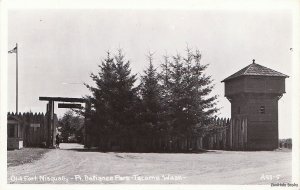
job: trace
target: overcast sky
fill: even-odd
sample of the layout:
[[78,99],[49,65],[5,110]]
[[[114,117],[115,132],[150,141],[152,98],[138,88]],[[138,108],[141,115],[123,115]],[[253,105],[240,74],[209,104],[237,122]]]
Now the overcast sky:
[[[37,97],[44,96],[80,97],[90,93],[81,83],[93,84],[89,76],[91,72],[97,72],[97,66],[105,56],[107,50],[115,52],[119,47],[123,49],[131,64],[133,73],[142,73],[147,63],[145,54],[150,51],[155,52],[154,63],[157,67],[161,62],[165,52],[171,55],[177,52],[184,53],[187,44],[192,48],[198,48],[202,53],[202,62],[211,64],[206,72],[214,79],[215,89],[212,94],[219,94],[220,117],[230,117],[230,103],[224,96],[224,85],[221,80],[250,64],[254,58],[257,63],[281,72],[290,76],[286,81],[286,92],[279,102],[279,138],[291,137],[291,121],[292,91],[291,87],[292,59],[292,15],[287,11],[274,10],[254,11],[227,11],[223,10],[197,11],[162,10],[158,11],[150,10],[27,10],[10,10],[8,17],[8,46],[11,50],[17,42],[19,46],[19,111],[46,112],[46,102],[40,102]],[[15,54],[8,54],[8,111],[15,111]],[[67,110],[58,108],[56,104],[56,113],[60,116]]]

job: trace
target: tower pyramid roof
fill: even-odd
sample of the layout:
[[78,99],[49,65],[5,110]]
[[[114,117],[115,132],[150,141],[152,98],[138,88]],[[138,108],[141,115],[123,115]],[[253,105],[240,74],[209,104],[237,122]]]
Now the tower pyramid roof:
[[279,72],[263,66],[256,63],[255,64],[255,60],[253,60],[253,63],[249,65],[235,73],[224,79],[222,82],[225,82],[234,78],[240,77],[243,76],[268,76],[281,77],[285,77],[285,78],[289,77],[289,76]]

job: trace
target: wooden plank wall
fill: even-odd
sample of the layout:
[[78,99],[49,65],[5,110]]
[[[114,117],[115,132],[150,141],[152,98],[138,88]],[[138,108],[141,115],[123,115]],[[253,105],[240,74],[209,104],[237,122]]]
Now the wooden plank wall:
[[[21,124],[20,136],[23,140],[23,143],[25,147],[36,147],[45,146],[45,141],[46,143],[49,137],[48,132],[49,134],[49,132],[47,124],[47,115],[42,113],[32,113],[26,112],[28,113],[21,113],[17,114],[13,113],[8,113],[8,117],[10,116],[14,116],[18,118],[21,122],[20,124]],[[41,126],[37,127],[32,127],[31,124],[38,124]],[[57,118],[55,115],[55,119],[57,122]]]

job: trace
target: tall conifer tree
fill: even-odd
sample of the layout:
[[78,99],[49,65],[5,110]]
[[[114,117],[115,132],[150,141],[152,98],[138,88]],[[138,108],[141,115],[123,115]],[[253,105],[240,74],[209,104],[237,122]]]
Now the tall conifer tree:
[[201,55],[198,49],[194,52],[187,48],[185,57],[183,57],[179,54],[173,57],[172,63],[170,65],[170,85],[171,95],[170,112],[172,121],[172,125],[174,128],[173,133],[180,135],[195,135],[202,132],[201,127],[206,124],[212,119],[214,115],[218,110],[216,107],[216,102],[217,96],[209,96],[213,88],[212,81],[210,76],[205,75],[205,69],[209,66],[201,63]]
[[143,76],[141,76],[141,82],[140,89],[142,101],[142,114],[141,112],[142,117],[141,118],[143,122],[145,131],[143,131],[149,135],[146,136],[153,135],[158,135],[161,131],[161,114],[162,110],[161,105],[161,87],[159,84],[159,77],[153,65],[153,54],[149,52],[148,58],[149,62],[149,66],[148,67],[144,72]]
[[134,85],[137,76],[131,74],[130,66],[130,62],[125,60],[124,55],[120,49],[114,57],[111,57],[109,51],[107,54],[107,58],[103,60],[101,65],[99,65],[100,71],[96,74],[91,74],[91,79],[95,82],[96,86],[86,85],[92,93],[92,96],[86,98],[92,103],[92,112],[90,116],[92,127],[91,125],[93,135],[100,137],[115,137],[128,136],[134,132],[133,128],[136,121],[136,103],[138,102],[137,89]]

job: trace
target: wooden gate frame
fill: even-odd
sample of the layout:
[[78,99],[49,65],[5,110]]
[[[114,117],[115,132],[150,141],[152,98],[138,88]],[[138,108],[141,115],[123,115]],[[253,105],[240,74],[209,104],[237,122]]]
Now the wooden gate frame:
[[[78,98],[60,97],[39,97],[39,100],[42,101],[48,101],[46,111],[47,123],[48,135],[49,135],[47,139],[46,146],[50,148],[53,148],[55,143],[55,137],[56,129],[54,125],[54,108],[55,102],[62,102],[81,103],[85,103],[85,107],[86,105],[87,107],[86,100],[82,98]],[[75,105],[74,108],[78,109],[78,104],[73,104]],[[67,104],[69,105],[68,108],[72,108],[71,104]],[[61,108],[63,107],[58,107]]]

